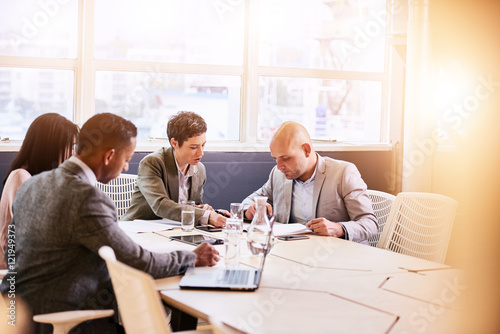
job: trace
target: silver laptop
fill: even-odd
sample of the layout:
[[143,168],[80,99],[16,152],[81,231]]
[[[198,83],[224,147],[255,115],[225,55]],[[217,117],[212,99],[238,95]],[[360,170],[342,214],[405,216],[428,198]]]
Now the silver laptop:
[[256,290],[259,286],[264,265],[267,254],[263,256],[258,269],[249,268],[247,269],[231,269],[208,267],[197,267],[188,269],[184,276],[179,283],[180,288],[189,289],[204,289],[227,290],[252,291]]

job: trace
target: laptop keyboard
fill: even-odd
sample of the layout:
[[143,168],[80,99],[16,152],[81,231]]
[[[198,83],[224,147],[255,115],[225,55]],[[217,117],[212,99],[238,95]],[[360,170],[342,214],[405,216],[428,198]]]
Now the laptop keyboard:
[[245,270],[231,269],[227,269],[223,271],[222,270],[221,274],[218,279],[219,283],[223,284],[234,285],[241,284],[245,284],[247,283],[250,272],[251,271]]

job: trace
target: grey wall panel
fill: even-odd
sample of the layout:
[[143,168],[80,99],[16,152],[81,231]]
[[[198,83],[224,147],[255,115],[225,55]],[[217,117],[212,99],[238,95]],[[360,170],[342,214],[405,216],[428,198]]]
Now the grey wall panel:
[[3,190],[3,182],[9,169],[12,162],[17,154],[17,152],[0,152],[0,191]]
[[[204,189],[204,202],[209,204],[216,208],[228,209],[231,202],[240,202],[248,195],[260,187],[268,178],[269,173],[275,163],[269,152],[206,152],[202,160],[207,170],[207,182]],[[356,165],[369,188],[389,192],[391,179],[392,153],[388,151],[356,151],[354,152],[318,152],[322,155],[342,160],[350,161]],[[0,152],[0,178],[2,182],[16,153],[14,152]],[[150,152],[136,152],[130,162],[128,174],[136,174],[140,160]],[[3,182],[0,186],[3,189]]]
[[220,208],[229,209],[230,202],[240,202],[267,181],[270,172],[274,165],[274,161],[269,153],[218,153],[208,154],[202,159],[207,169],[207,182],[204,188],[204,201],[216,208]]

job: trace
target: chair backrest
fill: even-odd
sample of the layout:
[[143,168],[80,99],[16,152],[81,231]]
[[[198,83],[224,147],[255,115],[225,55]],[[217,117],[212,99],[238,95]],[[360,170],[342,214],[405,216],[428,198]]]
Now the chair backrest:
[[375,216],[377,217],[379,226],[377,235],[367,240],[371,246],[376,247],[377,245],[390,212],[392,206],[396,198],[394,195],[387,193],[379,191],[369,189],[367,192],[372,202],[372,206]]
[[379,241],[377,247],[441,263],[444,263],[458,202],[446,196],[437,194],[416,192],[402,192],[397,195]]
[[129,174],[122,174],[107,184],[97,182],[97,187],[105,193],[111,198],[115,205],[117,209],[118,219],[124,216],[131,204],[131,200],[135,187],[137,179],[137,175]]
[[126,333],[131,334],[137,333],[141,334],[150,333],[171,333],[171,329],[167,321],[167,316],[161,301],[159,293],[155,288],[155,284],[151,276],[144,272],[131,267],[116,260],[114,250],[107,246],[104,246],[99,249],[99,255],[105,260],[111,279],[119,310],[124,327]]

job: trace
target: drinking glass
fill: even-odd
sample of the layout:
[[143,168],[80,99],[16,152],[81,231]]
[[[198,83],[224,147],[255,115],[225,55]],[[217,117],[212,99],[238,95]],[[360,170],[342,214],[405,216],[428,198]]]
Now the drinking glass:
[[237,268],[239,264],[240,243],[240,239],[242,232],[241,219],[228,218],[226,221],[226,225],[224,233],[225,255],[225,266],[229,268]]
[[195,216],[194,201],[183,201],[181,204],[182,208],[181,215],[181,227],[182,231],[188,232],[193,231],[194,227],[194,218]]
[[243,217],[244,207],[242,203],[231,203],[230,206],[230,210],[231,218],[238,219],[242,222],[243,221]]

